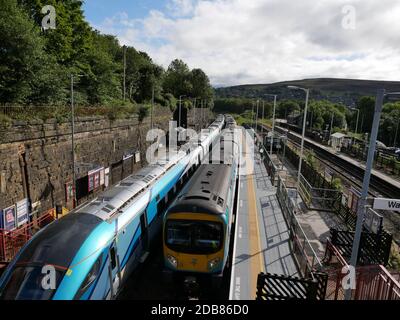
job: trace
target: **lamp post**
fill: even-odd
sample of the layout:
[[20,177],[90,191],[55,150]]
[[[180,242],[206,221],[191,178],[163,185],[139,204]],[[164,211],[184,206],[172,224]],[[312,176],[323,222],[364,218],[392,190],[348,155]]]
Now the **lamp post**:
[[254,129],[254,112],[255,104],[253,100],[252,102],[252,107],[251,122],[252,122],[251,125]]
[[357,113],[356,124],[355,130],[355,134],[357,134],[358,128],[359,115],[359,111],[361,110],[357,109],[356,108]]
[[[74,111],[74,76],[72,73],[71,76],[71,134],[72,154],[72,159],[73,189],[73,208],[75,208],[77,203],[76,194],[76,174],[75,155],[74,139],[75,129],[75,125],[74,120],[75,116]],[[81,75],[74,75],[79,78]]]
[[303,156],[305,133],[306,122],[308,103],[309,97],[309,93],[310,89],[307,89],[295,86],[288,86],[289,89],[303,90],[306,94],[305,108],[304,112],[303,123],[302,135],[301,144],[300,155],[298,172],[298,176],[297,181],[298,179],[297,188],[297,196],[299,195],[300,181],[302,164]]
[[261,127],[262,131],[261,129],[261,136],[264,140],[263,136],[264,128],[264,124],[263,126],[264,122],[264,112],[265,106],[265,102],[263,99],[262,103],[263,101],[262,115],[262,119],[263,123]]
[[270,153],[271,158],[272,156],[273,142],[275,126],[275,119],[276,109],[277,99],[277,95],[269,94],[265,94],[266,96],[270,96],[274,98],[273,113],[272,131],[271,138]]
[[181,107],[182,97],[186,97],[186,95],[181,95],[179,98],[179,113],[178,120],[179,118],[178,123],[178,127],[182,126],[181,125]]
[[152,100],[151,115],[151,130],[153,130],[153,120],[154,106],[155,90],[154,86],[153,84],[152,93]]
[[[350,262],[348,267],[355,269],[357,264],[360,241],[364,219],[365,209],[366,208],[371,174],[376,146],[376,142],[377,138],[383,103],[385,96],[392,95],[400,95],[400,92],[396,92],[386,93],[384,89],[379,89],[377,93],[375,104],[375,108],[370,140],[370,144],[368,150],[368,156],[363,181],[363,185],[360,199],[359,200],[357,211],[357,217],[356,228],[354,237]],[[345,293],[345,299],[350,301],[352,293],[352,288],[348,288]]]
[[126,50],[127,48],[125,44],[123,47],[124,58],[123,56],[123,60],[124,67],[123,78],[123,99],[125,103],[126,97]]
[[393,146],[394,148],[396,147],[397,137],[399,125],[400,120],[398,117],[397,122],[397,124],[395,133]]
[[255,132],[257,132],[258,126],[258,120],[259,104],[259,100],[257,100],[256,103],[256,108],[255,123]]
[[334,116],[334,113],[332,112],[331,120],[330,129],[328,141],[332,140],[331,139],[332,131]]

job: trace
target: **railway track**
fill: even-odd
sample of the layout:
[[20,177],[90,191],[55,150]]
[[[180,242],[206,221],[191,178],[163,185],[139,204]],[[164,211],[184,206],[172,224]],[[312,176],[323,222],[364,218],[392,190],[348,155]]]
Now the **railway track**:
[[[304,144],[306,148],[314,151],[315,155],[329,165],[335,171],[346,177],[348,175],[356,179],[351,184],[358,186],[361,190],[364,173],[364,169],[354,164],[349,162],[342,158],[306,140],[305,139]],[[374,197],[378,196],[382,196],[396,199],[400,199],[400,189],[389,182],[373,174],[372,173],[370,183],[371,193]],[[300,144],[301,138],[289,131],[287,135],[290,141]],[[286,129],[279,127],[275,127],[276,131],[282,134],[286,133]],[[270,128],[263,127],[268,130]]]
[[[352,186],[356,186],[361,191],[364,174],[364,169],[361,168],[316,145],[306,140],[304,142],[305,149],[313,150],[316,157],[319,161],[337,173]],[[385,197],[389,198],[400,199],[400,189],[386,181],[372,174],[371,176],[369,194],[372,197]],[[394,241],[400,246],[400,215],[396,212],[379,210],[379,212],[384,218],[384,225],[386,230],[392,233]],[[291,132],[288,132],[288,140],[300,148],[301,138]],[[275,127],[276,131],[281,134],[286,134],[286,129],[279,127]],[[264,129],[269,130],[271,129],[265,126]]]

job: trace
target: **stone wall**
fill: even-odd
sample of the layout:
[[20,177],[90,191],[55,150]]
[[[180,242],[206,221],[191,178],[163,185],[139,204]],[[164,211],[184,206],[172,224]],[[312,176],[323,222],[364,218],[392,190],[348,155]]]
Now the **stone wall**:
[[[49,120],[45,122],[15,122],[11,128],[1,134],[0,155],[0,210],[12,205],[21,199],[28,198],[38,211],[44,211],[57,205],[61,205],[70,209],[73,205],[71,201],[66,202],[66,183],[72,182],[72,154],[71,127],[70,123],[59,123],[55,120]],[[148,144],[146,144],[146,134],[150,127],[150,117],[147,117],[140,125],[136,116],[130,118],[111,121],[102,117],[94,117],[76,118],[75,123],[75,143],[76,180],[87,176],[88,170],[98,167],[110,168],[110,183],[115,183],[146,165],[145,154]],[[171,118],[171,112],[165,108],[157,108],[154,113],[154,127],[167,131],[168,127],[168,122]],[[133,158],[123,161],[123,156],[139,150],[141,154],[140,163],[134,163]],[[94,196],[103,189],[99,189],[78,201],[81,203]],[[188,114],[189,123],[198,123],[193,117],[194,112]],[[208,122],[209,113],[207,113],[204,125]]]

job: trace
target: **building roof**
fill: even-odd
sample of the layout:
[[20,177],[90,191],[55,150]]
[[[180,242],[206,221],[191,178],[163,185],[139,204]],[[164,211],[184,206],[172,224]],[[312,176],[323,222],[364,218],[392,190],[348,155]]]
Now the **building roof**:
[[345,137],[346,135],[342,133],[338,132],[335,133],[330,136],[336,138],[340,139]]

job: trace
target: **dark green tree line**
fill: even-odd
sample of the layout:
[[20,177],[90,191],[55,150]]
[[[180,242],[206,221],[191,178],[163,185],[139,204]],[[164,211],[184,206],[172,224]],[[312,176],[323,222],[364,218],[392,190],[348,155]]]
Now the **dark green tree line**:
[[[131,47],[123,47],[114,36],[102,34],[92,28],[85,19],[82,7],[83,0],[0,0],[1,9],[0,14],[0,104],[65,104],[69,102],[70,74],[76,75],[75,81],[76,99],[77,103],[83,105],[113,105],[122,103],[123,91],[124,55],[126,59],[126,99],[131,102],[146,103],[151,101],[154,92],[155,101],[166,106],[174,107],[178,96],[182,94],[192,97],[200,96],[203,98],[212,97],[212,91],[208,77],[201,69],[190,70],[182,60],[174,60],[166,71],[152,60],[150,56]],[[42,19],[47,15],[41,12],[45,5],[54,6],[56,13],[56,29],[42,30]]]

